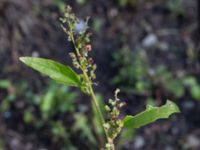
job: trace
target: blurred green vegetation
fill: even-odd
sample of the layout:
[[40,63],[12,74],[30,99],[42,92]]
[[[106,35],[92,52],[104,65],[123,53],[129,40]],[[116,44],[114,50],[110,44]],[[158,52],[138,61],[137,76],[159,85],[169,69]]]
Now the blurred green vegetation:
[[[66,1],[64,0],[52,0],[53,4],[58,8],[60,12],[64,12],[66,5]],[[88,0],[75,0],[78,5],[82,5],[86,4]]]
[[[90,146],[95,148],[96,144],[96,139],[93,134],[92,127],[89,123],[88,117],[87,117],[83,108],[88,108],[83,104],[76,104],[78,97],[78,93],[69,89],[69,87],[65,86],[61,86],[54,82],[49,82],[48,87],[39,93],[34,93],[30,90],[28,90],[28,85],[25,80],[22,83],[14,84],[9,81],[10,80],[0,80],[0,90],[6,90],[7,94],[3,96],[3,99],[1,100],[0,111],[4,113],[12,111],[10,108],[14,103],[18,103],[17,99],[24,99],[26,103],[26,107],[24,108],[22,118],[27,126],[31,126],[35,130],[39,130],[43,128],[47,125],[50,129],[52,138],[52,142],[59,142],[59,140],[64,140],[62,149],[73,150],[77,150],[76,146],[69,140],[74,134],[81,133],[80,139],[87,140]],[[71,126],[67,126],[64,122],[69,117],[71,121]]]
[[[24,99],[26,104],[23,111],[21,118],[26,126],[30,126],[34,132],[35,131],[45,128],[47,124],[50,131],[52,138],[51,137],[52,143],[59,142],[60,140],[64,141],[62,145],[62,150],[77,150],[77,146],[72,143],[71,138],[76,134],[80,134],[79,138],[96,150],[97,146],[97,141],[103,143],[103,137],[104,133],[102,130],[98,115],[94,108],[94,105],[92,105],[92,111],[94,115],[90,121],[89,118],[86,114],[84,110],[88,108],[83,104],[76,104],[76,102],[79,98],[79,93],[72,91],[69,87],[60,85],[54,82],[49,82],[45,89],[39,92],[40,93],[35,93],[29,90],[28,83],[24,81],[14,84],[10,81],[5,79],[6,80],[0,80],[0,90],[6,90],[7,94],[3,98],[1,102],[0,109],[1,113],[7,113],[12,111],[11,107],[14,103],[18,103],[17,99]],[[125,130],[118,140],[118,147],[120,148],[123,141],[132,140],[134,130],[133,129],[129,130]],[[104,109],[103,96],[97,93],[97,98],[101,107],[103,111]],[[65,124],[65,122],[68,117],[71,121],[70,126]],[[88,123],[92,120],[92,124]],[[99,137],[95,137],[95,135],[99,135]],[[4,141],[2,139],[2,147]],[[94,130],[96,134],[94,134]]]
[[191,75],[178,75],[181,73],[170,71],[165,64],[159,64],[155,67],[152,67],[145,50],[139,49],[135,51],[131,51],[129,48],[125,47],[118,51],[113,54],[114,61],[113,65],[118,71],[112,81],[115,86],[119,86],[123,92],[124,92],[129,96],[134,95],[132,94],[147,96],[147,99],[155,99],[153,98],[158,88],[161,92],[162,96],[166,95],[172,95],[174,99],[179,99],[183,97],[188,93],[191,98],[195,100],[200,100],[200,85],[198,82],[196,77]]

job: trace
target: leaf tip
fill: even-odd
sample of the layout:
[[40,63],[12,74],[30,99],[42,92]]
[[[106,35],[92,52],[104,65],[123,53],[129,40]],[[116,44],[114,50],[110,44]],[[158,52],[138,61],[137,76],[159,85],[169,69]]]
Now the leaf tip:
[[24,63],[25,63],[26,57],[19,57],[19,60]]
[[174,110],[174,113],[180,113],[181,112],[178,106],[176,105],[178,104],[176,104],[170,100],[168,98],[166,103],[172,107],[170,108]]

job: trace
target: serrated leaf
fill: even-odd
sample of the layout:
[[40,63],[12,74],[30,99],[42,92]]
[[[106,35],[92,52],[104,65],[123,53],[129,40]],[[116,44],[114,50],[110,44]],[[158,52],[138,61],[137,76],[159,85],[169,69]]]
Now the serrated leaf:
[[79,87],[81,86],[81,82],[80,79],[76,73],[68,66],[66,66],[62,64],[49,59],[40,58],[28,57],[20,57],[20,59],[23,63],[32,68],[38,71],[43,74],[47,75],[48,76],[52,79],[58,82],[59,83],[66,85]]
[[153,122],[159,119],[161,119],[168,118],[171,114],[180,112],[180,111],[177,105],[173,102],[168,100],[166,104],[160,107],[158,107],[148,106],[146,110],[134,116],[130,116],[130,115],[125,117],[123,121],[125,129],[126,128],[138,128]]

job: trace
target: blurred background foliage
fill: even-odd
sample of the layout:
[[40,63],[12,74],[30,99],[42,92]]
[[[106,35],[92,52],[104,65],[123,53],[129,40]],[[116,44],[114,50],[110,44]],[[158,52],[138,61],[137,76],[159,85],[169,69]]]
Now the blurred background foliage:
[[[70,64],[69,51],[73,48],[71,43],[67,43],[67,38],[60,28],[59,18],[64,10],[66,4],[71,5],[82,21],[87,16],[91,16],[90,24],[92,33],[93,56],[98,66],[96,91],[103,94],[98,94],[102,109],[107,99],[113,97],[113,92],[118,86],[121,90],[120,98],[127,103],[123,113],[129,113],[134,114],[144,109],[145,104],[159,105],[165,103],[166,99],[170,99],[174,101],[181,107],[182,114],[173,116],[171,120],[160,121],[136,131],[130,130],[125,131],[117,140],[118,149],[127,150],[148,150],[153,149],[174,150],[178,149],[191,150],[200,149],[200,134],[199,130],[200,122],[199,116],[200,110],[200,62],[199,39],[197,17],[197,0],[109,0],[46,0],[42,1],[28,0],[0,0],[0,59],[1,63],[0,78],[0,150],[35,150],[44,149],[53,150],[57,149],[64,150],[90,150],[98,149],[97,143],[101,145],[103,139],[95,133],[103,134],[99,128],[93,128],[99,126],[97,114],[89,103],[88,97],[84,96],[74,89],[59,85],[51,81],[19,63],[18,58],[25,55],[55,59],[65,64]],[[81,21],[76,30],[80,30],[82,26]]]

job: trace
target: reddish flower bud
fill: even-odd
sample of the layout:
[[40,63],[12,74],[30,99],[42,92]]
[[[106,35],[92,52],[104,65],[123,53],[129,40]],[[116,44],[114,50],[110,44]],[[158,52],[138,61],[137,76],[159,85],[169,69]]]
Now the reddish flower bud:
[[88,61],[89,64],[93,64],[94,62],[92,58],[89,58]]
[[90,44],[88,44],[84,46],[84,51],[88,52],[92,50],[92,48]]

